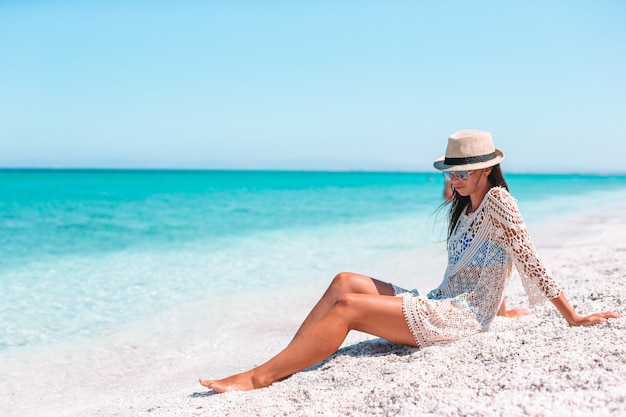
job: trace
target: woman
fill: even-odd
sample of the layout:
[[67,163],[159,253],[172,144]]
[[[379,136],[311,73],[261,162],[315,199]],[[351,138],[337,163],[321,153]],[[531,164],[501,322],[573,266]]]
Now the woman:
[[506,311],[503,299],[503,293],[515,266],[519,273],[532,306],[548,298],[570,325],[591,325],[622,316],[613,312],[604,312],[582,317],[576,314],[550,273],[538,258],[514,199],[510,195],[499,165],[505,154],[494,147],[491,133],[475,130],[463,130],[450,135],[445,155],[434,162],[435,168],[442,171],[454,188],[454,196],[450,206],[450,220],[448,232],[448,266],[441,285],[426,296],[366,276],[347,272],[339,273],[305,320],[288,346],[267,362],[253,369],[219,380],[200,379],[201,384],[217,392],[254,389],[268,386],[325,359],[338,349],[350,330],[358,330],[401,344],[420,347],[452,342],[488,329],[496,314],[511,316],[524,314],[523,310]]

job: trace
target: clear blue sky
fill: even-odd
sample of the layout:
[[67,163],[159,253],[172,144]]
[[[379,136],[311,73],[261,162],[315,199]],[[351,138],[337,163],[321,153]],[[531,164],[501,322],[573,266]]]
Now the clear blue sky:
[[3,0],[0,6],[0,167],[81,167],[431,170],[433,159],[443,154],[448,134],[465,127],[492,131],[497,146],[506,151],[505,171],[626,172],[626,2],[622,1],[365,1],[175,1]]

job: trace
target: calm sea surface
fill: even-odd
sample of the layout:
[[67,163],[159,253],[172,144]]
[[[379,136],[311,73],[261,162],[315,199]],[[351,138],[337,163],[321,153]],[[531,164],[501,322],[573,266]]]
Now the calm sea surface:
[[[369,268],[375,271],[397,253],[412,253],[417,257],[429,247],[442,246],[445,212],[436,213],[442,201],[442,176],[437,173],[371,173],[236,171],[0,170],[0,350],[49,344],[98,334],[180,304],[202,301],[207,302],[227,295],[305,285],[313,280],[329,281],[328,271]],[[597,209],[616,201],[626,201],[626,176],[536,175],[508,174],[507,179],[528,224],[580,210]]]

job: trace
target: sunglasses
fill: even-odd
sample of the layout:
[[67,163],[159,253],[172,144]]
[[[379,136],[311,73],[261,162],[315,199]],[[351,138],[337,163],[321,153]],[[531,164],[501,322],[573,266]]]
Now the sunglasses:
[[466,170],[462,171],[447,171],[443,172],[443,174],[446,180],[450,181],[453,173],[458,180],[462,181],[466,181],[469,179],[470,175],[473,171],[469,171]]

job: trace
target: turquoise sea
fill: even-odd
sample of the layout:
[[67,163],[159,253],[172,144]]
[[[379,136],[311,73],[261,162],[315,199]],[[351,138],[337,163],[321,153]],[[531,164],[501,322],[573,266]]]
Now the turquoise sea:
[[[293,288],[323,288],[335,272],[347,270],[373,274],[401,274],[404,266],[396,261],[399,253],[417,263],[426,259],[431,248],[443,249],[445,213],[436,209],[442,204],[443,177],[438,173],[383,173],[355,172],[94,170],[0,170],[0,352],[27,347],[52,345],[77,338],[89,338],[139,321],[161,311],[192,303],[207,303],[233,295]],[[529,225],[581,210],[603,210],[618,201],[626,201],[626,176],[507,174],[507,180]],[[425,271],[424,276],[402,277],[416,286],[442,278]]]

